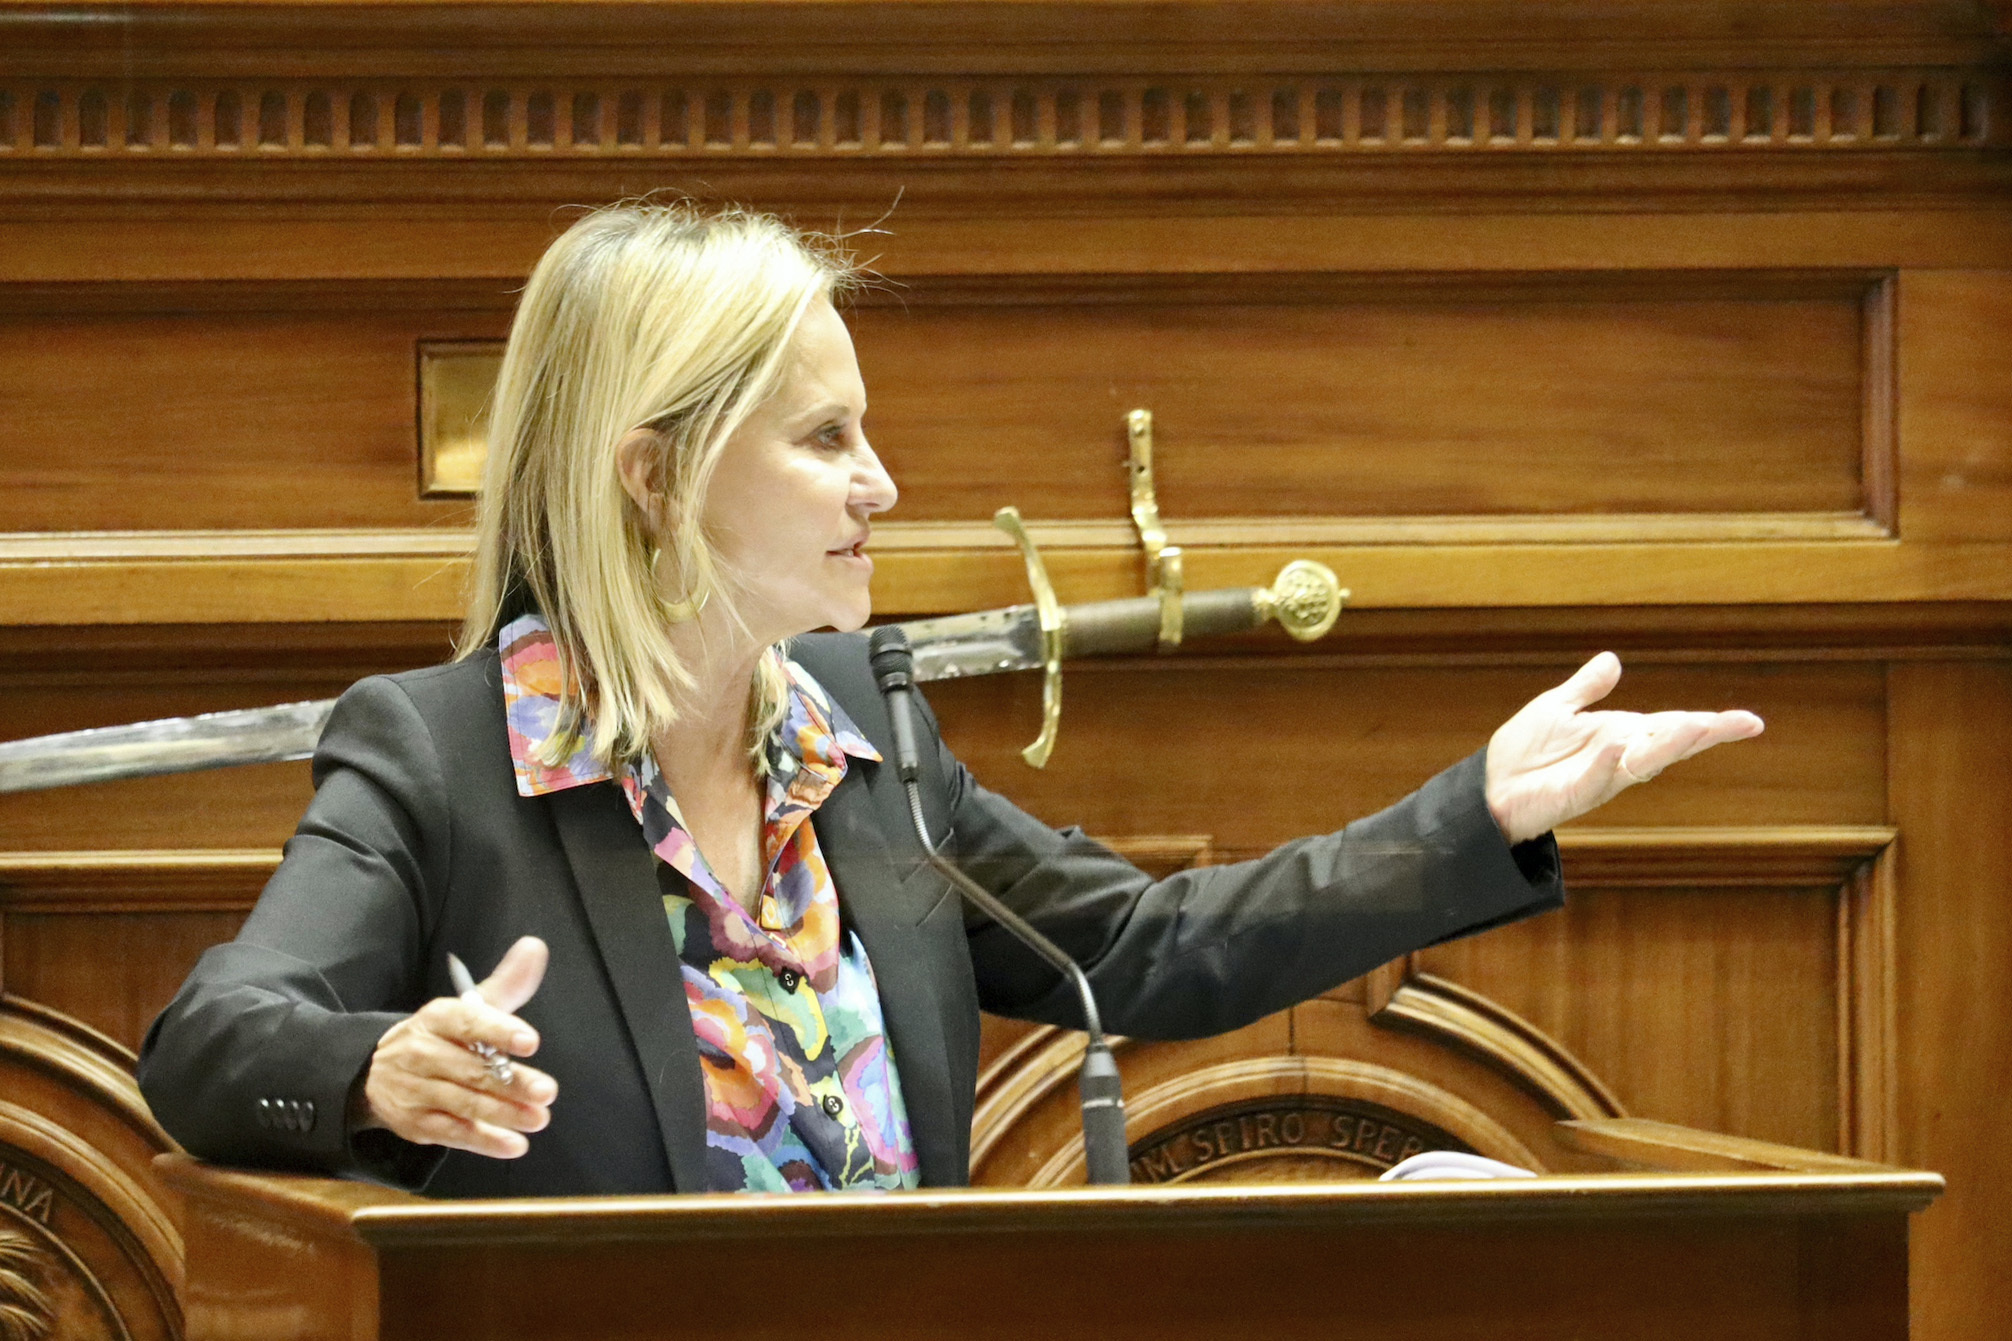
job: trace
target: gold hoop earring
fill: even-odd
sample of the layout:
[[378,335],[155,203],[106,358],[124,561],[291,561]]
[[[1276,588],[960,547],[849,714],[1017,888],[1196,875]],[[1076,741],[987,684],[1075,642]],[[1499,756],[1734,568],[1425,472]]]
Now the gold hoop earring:
[[[702,570],[692,590],[676,600],[663,600],[660,596],[660,607],[666,621],[673,624],[688,622],[698,616],[706,606],[712,593],[709,562],[701,550],[697,566]],[[651,570],[661,590],[663,585],[661,564],[666,552],[660,547],[654,551],[651,562]]]
[[707,586],[702,588],[695,600],[689,598],[663,603],[663,614],[667,621],[673,624],[687,622],[695,618],[702,612],[710,598],[711,588]]

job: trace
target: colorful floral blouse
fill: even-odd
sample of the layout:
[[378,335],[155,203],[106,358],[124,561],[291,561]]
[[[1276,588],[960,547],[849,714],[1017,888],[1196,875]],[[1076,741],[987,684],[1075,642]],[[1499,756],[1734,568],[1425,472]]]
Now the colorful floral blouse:
[[529,614],[505,626],[499,638],[508,730],[519,793],[531,796],[595,782],[618,781],[652,851],[684,880],[666,880],[664,901],[696,1034],[706,1099],[709,1190],[895,1189],[917,1186],[918,1166],[871,965],[856,934],[841,931],[836,891],[809,818],[845,775],[849,757],[878,761],[881,757],[805,670],[786,661],[790,687],[785,719],[771,741],[762,846],[768,873],[753,917],[721,886],[685,828],[675,798],[649,755],[613,773],[594,759],[579,736],[565,762],[553,767],[536,761],[540,745],[556,730],[561,686],[556,646],[543,619]]

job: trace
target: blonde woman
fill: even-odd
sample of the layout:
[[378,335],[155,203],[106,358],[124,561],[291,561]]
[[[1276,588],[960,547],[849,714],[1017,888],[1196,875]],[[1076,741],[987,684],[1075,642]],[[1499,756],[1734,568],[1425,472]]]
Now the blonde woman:
[[[900,1188],[965,1181],[981,1011],[1078,1024],[1076,998],[1039,960],[964,908],[923,861],[889,757],[888,722],[856,633],[869,616],[870,527],[898,496],[863,432],[866,396],[837,303],[853,280],[837,252],[761,215],[650,205],[609,208],[577,222],[541,259],[517,312],[496,394],[470,612],[452,664],[358,683],[340,701],[313,764],[317,795],[238,940],[210,950],[146,1039],[141,1085],[164,1125],[193,1152],[222,1161],[374,1177],[444,1196]],[[972,780],[924,719],[924,816],[948,854],[1084,964],[1112,1029],[1176,1038],[1228,1030],[1309,997],[1412,948],[1556,906],[1563,896],[1550,828],[1699,749],[1761,730],[1750,713],[1591,713],[1620,670],[1606,654],[1520,712],[1482,749],[1389,810],[1250,862],[1153,880],[1075,831],[1053,831]],[[456,992],[448,956],[492,972],[474,993]]]

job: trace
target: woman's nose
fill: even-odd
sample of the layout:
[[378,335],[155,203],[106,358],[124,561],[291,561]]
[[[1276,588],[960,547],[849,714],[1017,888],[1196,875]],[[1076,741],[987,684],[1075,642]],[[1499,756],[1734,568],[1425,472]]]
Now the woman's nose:
[[898,499],[898,488],[869,443],[862,437],[858,450],[859,464],[855,471],[852,502],[855,509],[866,515],[891,509]]

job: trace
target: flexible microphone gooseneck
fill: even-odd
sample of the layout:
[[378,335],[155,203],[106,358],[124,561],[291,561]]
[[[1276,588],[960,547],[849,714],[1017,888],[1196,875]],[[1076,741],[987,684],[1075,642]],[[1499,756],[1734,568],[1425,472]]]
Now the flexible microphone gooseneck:
[[1121,1077],[1103,1034],[1100,1013],[1084,972],[1064,951],[939,853],[927,830],[918,782],[920,769],[911,698],[913,683],[913,654],[904,631],[896,626],[885,626],[872,633],[869,644],[872,669],[889,710],[897,773],[904,786],[912,824],[929,864],[978,909],[1057,970],[1074,985],[1080,999],[1088,1042],[1079,1077],[1088,1182],[1103,1185],[1130,1183]]

